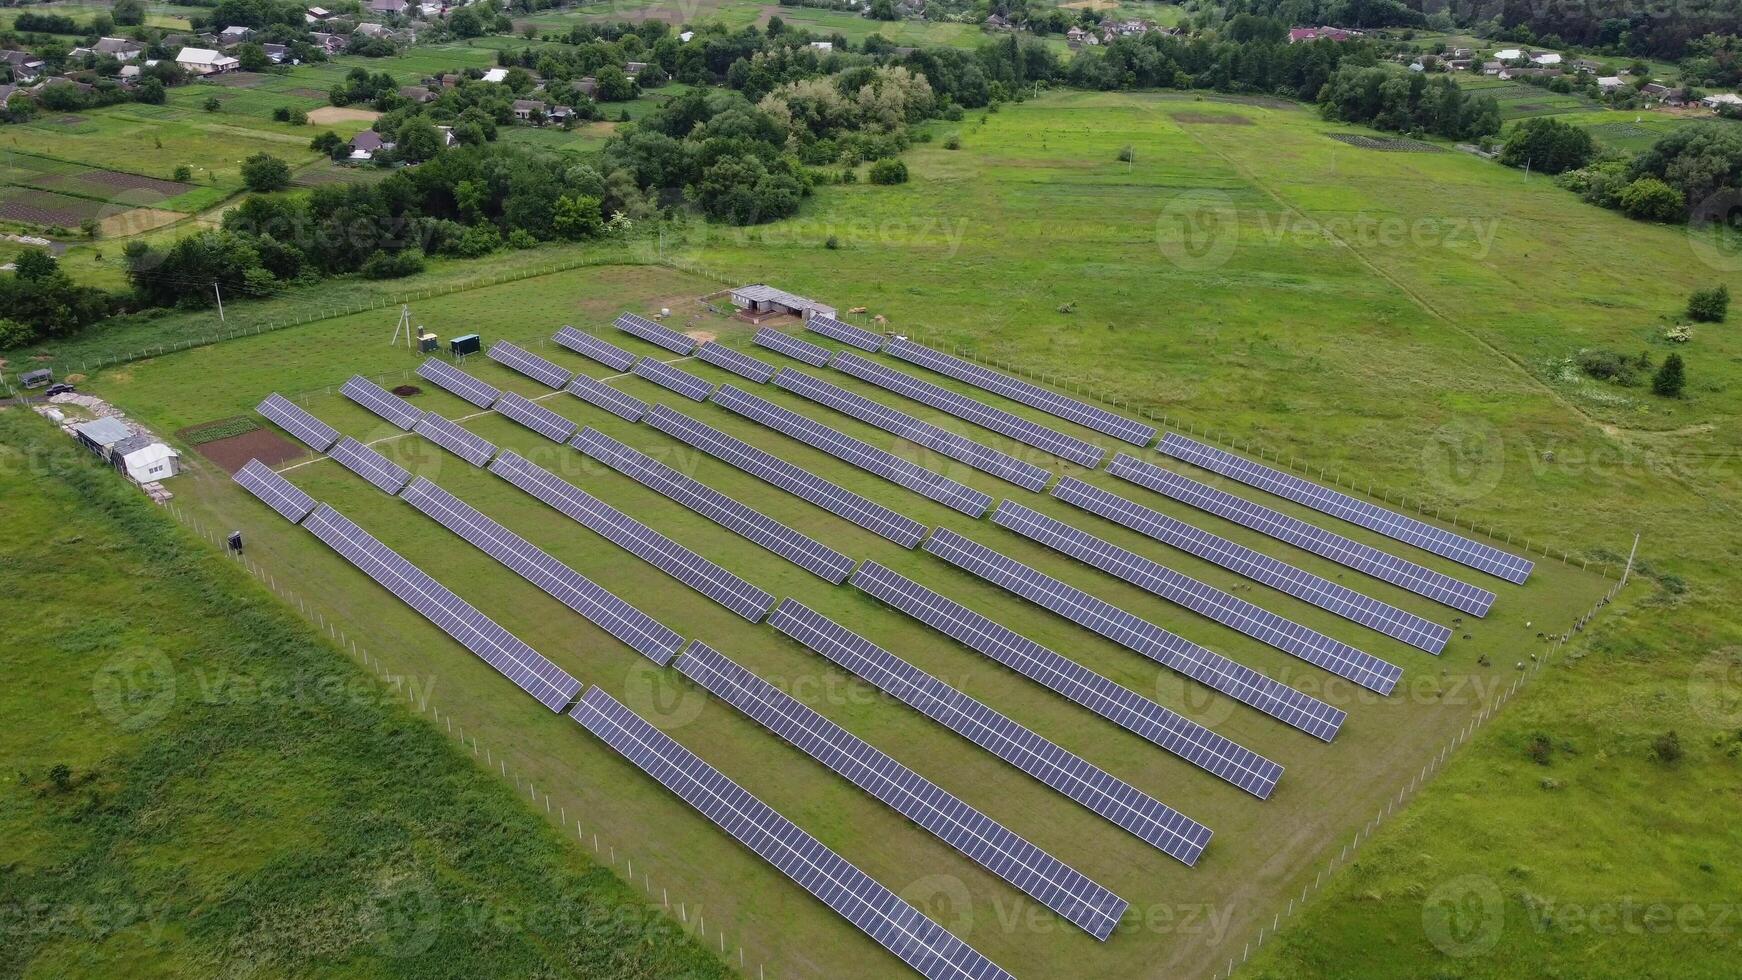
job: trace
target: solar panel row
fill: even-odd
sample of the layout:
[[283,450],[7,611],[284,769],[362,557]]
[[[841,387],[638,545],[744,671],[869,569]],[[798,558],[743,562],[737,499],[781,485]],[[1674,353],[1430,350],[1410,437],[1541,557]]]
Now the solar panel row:
[[821,335],[829,337],[865,351],[874,353],[883,348],[884,338],[879,334],[856,327],[832,317],[814,312],[806,322],[806,329]]
[[387,494],[397,494],[411,478],[411,474],[378,452],[363,445],[353,438],[346,435],[328,451],[331,458]]
[[418,478],[400,495],[411,505],[519,575],[538,588],[659,665],[669,664],[684,642],[678,634],[425,478]]
[[915,547],[926,534],[926,526],[732,437],[661,405],[654,408],[645,419],[652,426],[741,470],[906,548]]
[[1193,865],[1211,837],[1212,831],[980,702],[792,599],[785,599],[768,619],[769,625],[846,670],[987,750],[997,757],[1187,865]]
[[489,408],[501,394],[499,390],[445,362],[429,357],[417,369],[418,376],[430,381],[439,387],[483,409]]
[[1103,449],[1085,441],[1045,427],[972,398],[844,351],[833,359],[831,366],[837,370],[1043,451],[1088,468],[1097,468],[1106,454]]
[[797,338],[791,337],[779,331],[769,328],[761,328],[754,337],[754,344],[817,367],[826,366],[833,354],[832,350]]
[[774,597],[735,575],[512,452],[505,451],[489,466],[490,471],[603,537],[751,622],[760,622],[774,604]]
[[593,405],[631,422],[639,421],[648,411],[648,404],[622,392],[608,384],[583,375],[577,375],[566,389],[571,394]]
[[1121,453],[1106,470],[1111,475],[1231,521],[1451,607],[1478,616],[1485,616],[1495,600],[1495,594],[1277,511]]
[[852,570],[854,560],[620,442],[588,427],[570,443],[574,448],[752,542],[838,586]]
[[612,748],[929,980],[1009,980],[1013,977],[715,769],[596,687],[588,690],[569,715]]
[[1211,651],[947,529],[939,527],[923,546],[928,552],[1163,665],[1296,728],[1327,741],[1332,740],[1347,713]]
[[678,660],[676,669],[724,701],[951,846],[1098,939],[1105,940],[1127,908],[1127,902],[925,778],[706,645],[695,640]]
[[1282,773],[1283,767],[1147,699],[1005,627],[872,561],[863,562],[852,578],[852,585],[915,619],[1027,677],[1141,737],[1262,799],[1269,797]]
[[989,474],[1035,492],[1042,490],[1051,479],[1051,471],[995,450],[969,439],[797,370],[787,369],[774,380],[777,386]]
[[256,407],[256,411],[285,430],[317,452],[324,453],[339,439],[339,432],[274,391]]
[[776,404],[730,385],[722,385],[714,399],[716,404],[822,451],[841,460],[974,518],[981,517],[992,504],[991,496],[956,482]]
[[697,345],[696,341],[685,335],[635,314],[626,312],[620,315],[614,322],[616,328],[678,354],[687,356],[693,353]]
[[1157,431],[1154,426],[1121,416],[1020,379],[941,352],[899,337],[885,348],[885,353],[986,390],[1140,447],[1146,447],[1155,441]]
[[663,363],[652,358],[644,358],[633,367],[632,373],[685,397],[699,402],[706,401],[714,390],[714,385],[695,375]]
[[578,428],[577,423],[514,392],[505,392],[493,407],[495,411],[546,438],[559,443],[566,442]]
[[553,341],[563,347],[619,372],[626,371],[636,362],[637,356],[625,350],[566,324],[552,337]]
[[1452,532],[1221,450],[1170,431],[1158,448],[1161,452],[1311,508],[1517,584],[1527,581],[1535,563]]
[[361,375],[354,375],[341,388],[341,394],[377,415],[401,430],[410,431],[424,413],[402,398],[387,391]]
[[1261,583],[1271,586],[1315,606],[1437,655],[1451,636],[1451,629],[1263,554],[1071,477],[1065,478],[1053,489],[1053,497]]
[[561,389],[567,384],[573,373],[546,359],[506,341],[497,341],[486,351],[486,356],[552,389]]
[[454,422],[428,411],[412,430],[417,434],[448,450],[474,466],[483,466],[495,455],[498,447]]
[[293,524],[301,522],[316,505],[313,498],[257,459],[252,459],[233,474],[233,480]]
[[712,341],[701,344],[697,351],[697,358],[757,383],[765,383],[773,377],[777,370],[774,366],[736,350]]
[[305,520],[303,526],[340,555],[551,710],[562,712],[582,689],[579,682],[442,585],[371,536],[328,505],[321,504]]
[[1401,668],[1211,586],[1013,501],[1005,501],[994,516],[994,523],[1221,624],[1378,693],[1389,695],[1401,676]]

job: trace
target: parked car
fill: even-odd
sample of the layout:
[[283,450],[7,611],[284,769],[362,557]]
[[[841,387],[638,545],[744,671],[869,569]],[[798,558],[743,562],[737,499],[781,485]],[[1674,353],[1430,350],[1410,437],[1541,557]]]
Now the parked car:
[[45,396],[52,396],[76,392],[76,388],[74,384],[63,382],[52,384],[45,389]]

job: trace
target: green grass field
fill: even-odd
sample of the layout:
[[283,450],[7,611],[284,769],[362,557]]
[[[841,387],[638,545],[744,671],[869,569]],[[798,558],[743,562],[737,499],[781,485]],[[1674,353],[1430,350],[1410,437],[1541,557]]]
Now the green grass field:
[[[907,155],[911,184],[824,188],[797,219],[762,228],[668,236],[662,258],[737,281],[761,281],[887,316],[891,329],[1028,366],[1059,388],[1085,391],[1353,481],[1559,552],[1481,622],[1469,621],[1437,661],[1262,589],[1242,595],[1404,666],[1406,686],[1390,700],[1358,696],[1289,658],[989,526],[974,523],[708,405],[682,409],[930,523],[948,526],[1352,710],[1338,742],[1322,746],[919,553],[908,554],[663,437],[558,395],[545,402],[851,553],[885,562],[1288,765],[1277,797],[1261,804],[848,590],[831,588],[616,475],[492,415],[467,422],[780,596],[797,597],[1214,827],[1218,837],[1196,869],[1171,862],[764,629],[746,624],[498,481],[409,436],[379,446],[690,636],[701,637],[1132,901],[1132,917],[1100,946],[684,682],[667,677],[431,522],[326,461],[294,468],[292,478],[473,599],[582,680],[605,687],[1001,963],[1026,976],[1214,975],[1256,951],[1260,971],[1280,975],[1500,975],[1516,971],[1636,976],[1665,961],[1721,973],[1710,930],[1588,935],[1533,926],[1545,903],[1591,907],[1639,893],[1661,902],[1735,899],[1720,875],[1742,846],[1724,827],[1734,772],[1736,630],[1722,597],[1735,590],[1735,335],[1702,327],[1688,347],[1689,397],[1679,402],[1570,376],[1565,365],[1585,346],[1668,352],[1659,335],[1693,287],[1742,279],[1676,229],[1634,224],[1537,180],[1460,153],[1382,153],[1343,145],[1312,111],[1179,96],[1058,94],[947,125]],[[434,675],[441,712],[513,749],[507,760],[706,915],[772,975],[885,976],[896,962],[585,735],[553,732],[521,695],[326,551],[242,494],[190,451],[176,500],[214,528],[243,528],[253,557],[396,669]],[[392,314],[376,310],[120,366],[85,385],[163,431],[245,413],[270,389],[303,396],[312,411],[361,439],[392,431],[333,392],[354,371],[400,384],[417,359],[385,345]],[[685,325],[742,345],[749,331],[697,311],[718,281],[651,264],[594,267],[444,296],[416,309],[431,330],[537,343],[565,322],[601,328],[620,309],[674,308]],[[1644,566],[1620,596],[1419,792],[1408,788],[1503,690],[1612,584],[1584,562],[1615,567],[1639,531]],[[1220,570],[932,457],[949,476],[1026,502],[1226,589],[1239,582]],[[1469,876],[1489,882],[1503,926],[1490,945],[1450,942],[1435,909],[1463,898]],[[1445,622],[1443,609],[1295,551],[1289,560]],[[1275,554],[1266,538],[1128,490],[1146,503]],[[883,446],[889,438],[779,392],[766,395]],[[1405,801],[1349,861],[1341,849],[1401,796]],[[529,395],[532,385],[480,358],[468,370]],[[1673,728],[1686,752],[1677,763],[1651,758],[1650,745]],[[453,417],[466,407],[428,385],[417,403]],[[638,378],[613,381],[641,398],[675,400]],[[148,328],[168,338],[200,321],[168,316]],[[1524,752],[1538,733],[1549,742],[1545,768]]]
[[562,33],[578,23],[659,20],[677,26],[719,22],[734,30],[751,25],[765,26],[774,15],[788,24],[825,37],[838,32],[856,44],[876,32],[898,45],[918,46],[939,45],[976,49],[987,37],[977,24],[919,20],[877,21],[852,12],[782,6],[750,0],[700,0],[674,5],[645,0],[615,0],[541,12],[514,18],[517,31],[530,24],[543,34]]

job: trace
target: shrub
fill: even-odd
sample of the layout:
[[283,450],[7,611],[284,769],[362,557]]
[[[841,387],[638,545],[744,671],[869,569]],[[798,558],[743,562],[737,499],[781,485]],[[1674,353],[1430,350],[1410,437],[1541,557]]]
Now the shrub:
[[838,238],[833,235],[829,235],[824,243],[824,247],[829,250],[838,250],[840,246]]
[[1595,144],[1588,130],[1548,117],[1534,117],[1521,122],[1508,137],[1500,155],[1500,162],[1508,166],[1530,168],[1542,173],[1557,174],[1586,166],[1595,152]]
[[878,161],[871,166],[869,176],[871,183],[881,185],[893,185],[907,182],[909,176],[907,167],[900,160],[892,159],[885,159]]
[[1624,213],[1636,219],[1648,221],[1667,222],[1679,221],[1684,217],[1685,206],[1681,192],[1658,178],[1649,176],[1637,179],[1626,186],[1620,193],[1618,202]]
[[273,120],[281,122],[289,122],[291,117],[291,109],[287,106],[279,106],[273,110]]
[[268,154],[260,153],[249,157],[243,162],[241,170],[243,181],[249,189],[258,192],[266,192],[282,190],[289,187],[291,179],[291,172],[287,163]]
[[0,318],[0,351],[9,350],[23,346],[35,339],[36,331],[25,324],[10,319]]
[[423,253],[414,249],[408,249],[395,253],[377,251],[364,262],[360,270],[366,278],[379,280],[400,278],[422,272],[425,266]]
[[301,109],[295,109],[290,112],[289,122],[295,126],[304,126],[308,124],[309,120],[307,112]]
[[193,178],[193,172],[191,167],[187,165],[181,165],[176,167],[172,175],[172,179],[177,182],[185,183],[190,182]]
[[214,96],[207,98],[203,104],[203,109],[208,112],[216,112],[220,110],[222,106],[221,101]]
[[1652,756],[1658,761],[1667,764],[1673,764],[1682,758],[1683,750],[1677,733],[1672,730],[1659,736],[1653,740],[1651,751]]
[[537,238],[524,228],[515,228],[508,234],[507,241],[508,246],[517,250],[523,250],[535,247],[538,243]]
[[1685,386],[1685,373],[1683,361],[1679,354],[1671,353],[1653,377],[1653,391],[1660,396],[1671,397],[1681,397]]
[[1552,742],[1545,734],[1538,733],[1531,736],[1526,746],[1526,754],[1533,761],[1540,765],[1548,765],[1551,760],[1552,752]]
[[1129,145],[1124,147],[1119,151],[1118,158],[1119,162],[1132,162],[1134,159],[1134,149]]
[[959,150],[961,146],[961,142],[959,134],[951,134],[945,141],[943,145],[948,150]]
[[1703,322],[1723,322],[1726,318],[1730,296],[1726,285],[1720,285],[1709,289],[1697,290],[1690,295],[1687,305],[1687,315],[1693,320]]
[[1581,371],[1590,377],[1602,380],[1611,380],[1623,385],[1630,386],[1637,383],[1641,373],[1651,369],[1649,355],[1643,352],[1635,359],[1611,350],[1598,348],[1580,351],[1575,360]]

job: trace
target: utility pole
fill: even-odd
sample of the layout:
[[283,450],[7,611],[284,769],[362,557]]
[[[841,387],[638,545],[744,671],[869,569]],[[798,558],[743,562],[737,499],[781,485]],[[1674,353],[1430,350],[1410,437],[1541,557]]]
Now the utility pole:
[[1620,583],[1623,587],[1629,579],[1633,567],[1638,545],[1641,536],[1636,532],[1633,544],[1628,557]]
[[227,322],[225,316],[222,302],[221,293],[218,282],[214,281],[214,292],[217,302],[218,311],[220,315],[220,322]]

